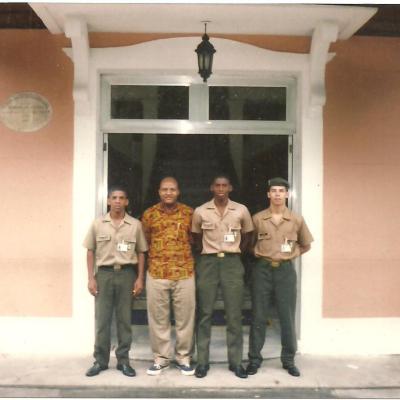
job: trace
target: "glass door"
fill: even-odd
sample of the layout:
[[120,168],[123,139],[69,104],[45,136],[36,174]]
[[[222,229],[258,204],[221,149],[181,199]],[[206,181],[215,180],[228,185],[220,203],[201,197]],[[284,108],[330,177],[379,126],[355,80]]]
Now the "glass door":
[[[193,85],[178,78],[170,81],[158,80],[157,85],[141,82],[134,78],[108,75],[102,79],[102,110],[100,119],[104,140],[104,198],[108,187],[114,184],[123,184],[128,188],[130,203],[128,212],[139,219],[145,209],[158,202],[158,188],[160,180],[166,176],[173,176],[178,180],[181,192],[180,201],[194,208],[210,199],[209,187],[212,179],[218,172],[230,176],[234,189],[230,198],[246,205],[252,214],[267,207],[266,186],[268,179],[278,175],[293,182],[293,142],[295,130],[295,82],[289,78],[285,81],[250,81],[235,86],[222,80],[213,86]],[[133,324],[147,324],[145,294],[134,305]],[[224,324],[223,303],[220,296],[216,306],[214,324]],[[244,322],[248,324],[250,316],[250,294],[247,288],[244,309]],[[243,261],[249,271],[252,259],[247,255]]]

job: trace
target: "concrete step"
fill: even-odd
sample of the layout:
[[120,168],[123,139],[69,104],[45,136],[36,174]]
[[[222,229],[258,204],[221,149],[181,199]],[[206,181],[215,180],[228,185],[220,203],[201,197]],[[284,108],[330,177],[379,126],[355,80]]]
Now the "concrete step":
[[86,377],[85,372],[94,361],[89,353],[85,356],[49,355],[45,357],[19,356],[2,354],[0,358],[0,397],[32,397],[127,398],[399,398],[400,392],[399,376],[400,372],[400,356],[355,356],[349,357],[319,355],[297,355],[296,362],[301,371],[301,377],[292,377],[282,368],[279,358],[265,360],[257,374],[244,379],[239,379],[230,372],[226,363],[211,363],[207,377],[200,379],[193,376],[182,376],[178,370],[172,366],[157,376],[147,376],[146,371],[149,365],[148,361],[132,360],[132,366],[136,369],[137,378],[128,378],[116,369],[116,360],[114,356],[110,361],[109,369],[94,377]]
[[[132,359],[151,362],[153,358],[150,345],[147,325],[132,325],[133,338],[133,342],[130,356]],[[226,326],[213,326],[212,329],[210,351],[210,362],[227,363]],[[263,358],[275,358],[279,357],[281,348],[280,343],[280,330],[278,321],[273,320],[272,325],[268,326],[266,341],[262,352]],[[249,326],[244,326],[243,329],[244,344],[243,353],[243,358],[247,360],[248,348]],[[116,338],[114,338],[112,347],[116,349]],[[173,342],[175,340],[174,328],[172,331]],[[194,354],[194,359],[196,359],[196,354]]]

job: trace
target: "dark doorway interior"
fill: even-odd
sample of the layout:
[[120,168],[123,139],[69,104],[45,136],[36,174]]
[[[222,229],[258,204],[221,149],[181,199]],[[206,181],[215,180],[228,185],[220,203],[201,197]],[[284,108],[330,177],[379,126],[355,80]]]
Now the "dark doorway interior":
[[[210,199],[209,187],[212,179],[218,173],[230,175],[234,190],[230,198],[247,206],[251,215],[267,207],[266,190],[266,183],[269,178],[276,176],[288,178],[291,161],[289,154],[289,137],[285,135],[244,135],[212,134],[187,135],[179,134],[108,134],[108,186],[115,184],[124,184],[128,189],[130,200],[129,213],[139,219],[146,208],[158,202],[158,186],[161,179],[166,176],[173,176],[179,181],[181,192],[180,201],[195,208]],[[134,308],[141,312],[133,312],[133,323],[146,324],[145,295],[135,303]],[[217,301],[214,324],[224,324],[223,304],[221,300]],[[244,308],[244,324],[249,322],[250,295],[247,290]],[[244,256],[244,262],[249,271],[252,260],[250,256]]]
[[161,178],[170,175],[176,177],[180,184],[181,194],[180,200],[194,208],[210,199],[209,188],[212,178],[218,173],[228,174],[231,178],[234,190],[231,196],[233,200],[246,204],[252,214],[268,206],[265,193],[266,183],[269,178],[276,176],[289,177],[288,136],[280,135],[226,135],[206,134],[198,135],[164,134],[110,134],[108,140],[108,185],[123,184],[128,187],[131,202],[129,213],[139,218],[144,210],[158,201],[158,185]]

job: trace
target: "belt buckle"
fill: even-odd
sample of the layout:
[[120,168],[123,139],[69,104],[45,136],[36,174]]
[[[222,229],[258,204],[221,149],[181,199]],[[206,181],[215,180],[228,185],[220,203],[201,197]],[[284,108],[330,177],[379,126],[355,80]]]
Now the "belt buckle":
[[122,266],[118,264],[114,264],[113,269],[116,270],[121,270],[122,268]]
[[273,268],[276,268],[280,266],[280,262],[276,261],[271,261],[270,264]]
[[225,257],[225,253],[221,252],[219,252],[218,254],[217,252],[217,257],[220,258],[224,258]]

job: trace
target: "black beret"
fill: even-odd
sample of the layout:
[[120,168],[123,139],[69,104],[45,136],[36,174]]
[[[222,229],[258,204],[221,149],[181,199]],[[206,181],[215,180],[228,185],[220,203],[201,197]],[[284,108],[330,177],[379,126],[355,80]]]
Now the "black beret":
[[285,179],[280,177],[276,177],[268,180],[268,184],[267,185],[269,190],[271,186],[283,186],[287,189],[291,188],[289,182]]

